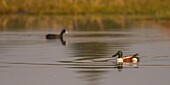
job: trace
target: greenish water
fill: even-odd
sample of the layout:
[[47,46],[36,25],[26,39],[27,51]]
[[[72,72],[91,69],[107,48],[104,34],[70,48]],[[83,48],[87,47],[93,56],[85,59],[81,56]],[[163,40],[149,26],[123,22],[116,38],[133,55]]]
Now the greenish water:
[[[116,84],[123,85],[127,84],[136,85],[161,85],[159,84],[169,85],[170,58],[170,31],[168,21],[136,20],[131,19],[124,17],[108,17],[66,16],[43,16],[39,17],[33,16],[3,16],[0,20],[0,81],[2,85],[48,85],[46,84],[59,85],[111,85]],[[130,55],[135,53],[139,53],[140,61],[139,63],[126,63],[121,69],[116,65],[115,58],[110,57],[119,50],[124,51],[124,55]],[[67,43],[63,45],[60,40],[46,40],[45,35],[49,33],[57,33],[64,28],[68,29],[69,34],[64,34],[64,41]]]

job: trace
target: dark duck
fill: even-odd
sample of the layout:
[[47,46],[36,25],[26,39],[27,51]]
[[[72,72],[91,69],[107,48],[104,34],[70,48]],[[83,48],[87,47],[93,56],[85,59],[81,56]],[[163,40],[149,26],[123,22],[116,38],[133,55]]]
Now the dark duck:
[[46,35],[46,39],[59,39],[63,40],[63,37],[64,33],[69,33],[64,29],[63,29],[60,34],[48,34]]

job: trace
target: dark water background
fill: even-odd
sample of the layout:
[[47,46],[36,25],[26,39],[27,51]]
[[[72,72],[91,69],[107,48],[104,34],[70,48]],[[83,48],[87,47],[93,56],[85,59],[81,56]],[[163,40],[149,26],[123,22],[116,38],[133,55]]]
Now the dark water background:
[[[170,30],[169,21],[157,20],[137,20],[125,17],[125,16],[120,17],[114,16],[70,16],[39,16],[17,15],[5,15],[0,17],[0,81],[2,85],[114,85],[112,84],[127,85],[169,85],[170,81]],[[114,61],[115,59],[111,57],[117,50],[122,50],[124,53],[124,55],[130,55],[136,53],[140,53],[140,62],[137,64],[133,64],[129,63],[122,68],[117,68],[117,67]],[[58,33],[63,27],[67,29],[69,33],[64,36],[64,40],[67,44],[62,44],[61,40],[46,40],[44,36],[48,33]]]

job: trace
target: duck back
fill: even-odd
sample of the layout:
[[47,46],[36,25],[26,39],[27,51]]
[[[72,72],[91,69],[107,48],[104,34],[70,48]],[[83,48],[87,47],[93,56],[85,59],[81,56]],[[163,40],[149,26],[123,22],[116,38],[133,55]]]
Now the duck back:
[[46,39],[59,39],[60,37],[60,35],[52,34],[47,34],[46,37]]

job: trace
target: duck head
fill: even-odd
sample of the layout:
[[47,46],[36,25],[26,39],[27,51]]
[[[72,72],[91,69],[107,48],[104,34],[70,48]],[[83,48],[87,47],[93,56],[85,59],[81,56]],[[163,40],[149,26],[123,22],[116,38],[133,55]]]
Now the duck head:
[[120,49],[117,53],[112,56],[113,57],[119,56],[118,57],[118,58],[122,58],[123,57],[123,53]]
[[67,34],[68,33],[66,29],[63,29],[60,34],[61,35],[63,35],[65,32]]

